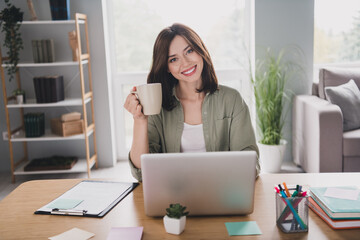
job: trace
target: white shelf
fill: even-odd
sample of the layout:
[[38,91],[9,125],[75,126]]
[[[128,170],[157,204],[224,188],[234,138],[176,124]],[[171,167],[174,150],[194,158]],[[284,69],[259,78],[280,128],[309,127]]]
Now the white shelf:
[[[7,107],[10,108],[29,108],[48,107],[55,107],[78,106],[82,106],[82,102],[81,98],[68,98],[70,99],[65,99],[65,100],[53,103],[36,103],[36,99],[27,99],[25,104],[19,104],[15,103],[7,104]],[[90,102],[91,98],[87,98],[85,101],[85,105],[86,104]]]
[[[67,66],[79,66],[79,63],[75,61],[63,61],[61,62],[41,63],[35,63],[31,62],[27,63],[20,63],[16,66],[19,67],[50,67]],[[2,64],[2,67],[8,67],[12,65],[13,64]],[[83,65],[88,63],[88,60],[83,60],[82,63]]]
[[[68,24],[72,25],[75,24],[75,20],[39,20],[35,21],[24,21],[23,20],[22,25],[33,25],[50,24]],[[80,24],[84,24],[86,22],[82,20],[79,21]]]
[[[43,174],[51,174],[70,173],[76,173],[87,172],[87,164],[86,159],[79,159],[75,165],[70,169],[64,170],[52,170],[32,171],[24,171],[24,167],[30,162],[25,162],[19,165],[14,172],[14,175],[24,175]],[[94,166],[95,162],[94,160],[90,166],[90,169]]]
[[[14,134],[12,137],[11,142],[29,142],[46,141],[50,141],[69,140],[81,140],[85,139],[84,133],[71,136],[65,137],[53,134],[50,129],[46,129],[44,135],[40,137],[25,137],[25,132],[22,131],[17,135]],[[93,132],[93,130],[90,130],[87,134],[88,138]]]

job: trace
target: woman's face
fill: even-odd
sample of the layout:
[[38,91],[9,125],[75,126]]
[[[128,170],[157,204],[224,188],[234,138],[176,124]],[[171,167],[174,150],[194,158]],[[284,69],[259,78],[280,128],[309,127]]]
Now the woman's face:
[[168,70],[174,77],[180,81],[183,81],[189,83],[197,83],[197,85],[201,84],[201,75],[203,68],[203,58],[196,52],[195,52],[182,36],[177,35],[172,41],[169,48],[168,66]]

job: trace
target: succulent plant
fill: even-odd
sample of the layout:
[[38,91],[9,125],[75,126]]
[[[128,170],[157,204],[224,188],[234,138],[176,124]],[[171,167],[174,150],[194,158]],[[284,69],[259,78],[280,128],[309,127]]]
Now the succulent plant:
[[166,215],[171,218],[174,218],[179,219],[183,216],[187,216],[189,213],[190,212],[185,212],[186,207],[181,205],[178,203],[174,204],[170,204],[170,207],[168,208],[166,208]]
[[25,91],[21,89],[16,89],[13,91],[13,95],[15,96],[20,95],[24,95],[25,93]]

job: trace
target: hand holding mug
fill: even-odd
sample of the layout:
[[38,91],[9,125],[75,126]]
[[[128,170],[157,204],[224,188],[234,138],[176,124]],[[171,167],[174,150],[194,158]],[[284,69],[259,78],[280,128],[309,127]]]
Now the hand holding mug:
[[134,118],[141,118],[145,115],[155,115],[160,113],[162,104],[162,98],[161,83],[152,83],[150,84],[146,84],[140,85],[133,89],[126,99],[124,106],[131,114],[133,114]]
[[[124,104],[124,108],[130,113],[133,115],[134,119],[141,119],[145,118],[144,114],[142,112],[142,106],[139,101],[135,94],[131,93],[127,96],[127,97]],[[136,91],[136,87],[133,87],[132,91],[130,92]]]

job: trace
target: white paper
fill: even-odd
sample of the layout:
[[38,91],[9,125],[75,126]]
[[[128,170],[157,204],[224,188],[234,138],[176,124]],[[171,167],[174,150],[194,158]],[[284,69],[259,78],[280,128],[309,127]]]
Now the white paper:
[[82,240],[86,240],[91,238],[96,235],[95,234],[78,228],[72,228],[72,229],[65,232],[61,234],[51,237],[50,237],[47,239],[54,240],[67,240],[71,239]]
[[112,203],[124,192],[130,187],[129,183],[114,182],[90,181],[82,181],[59,197],[37,211],[44,211],[51,212],[51,207],[53,203],[57,201],[57,199],[83,199],[83,201],[71,210],[86,210],[88,214],[92,214],[97,215],[105,209]]
[[341,199],[352,200],[357,200],[359,195],[360,191],[359,189],[352,189],[334,188],[327,188],[324,194],[324,196],[329,197]]

